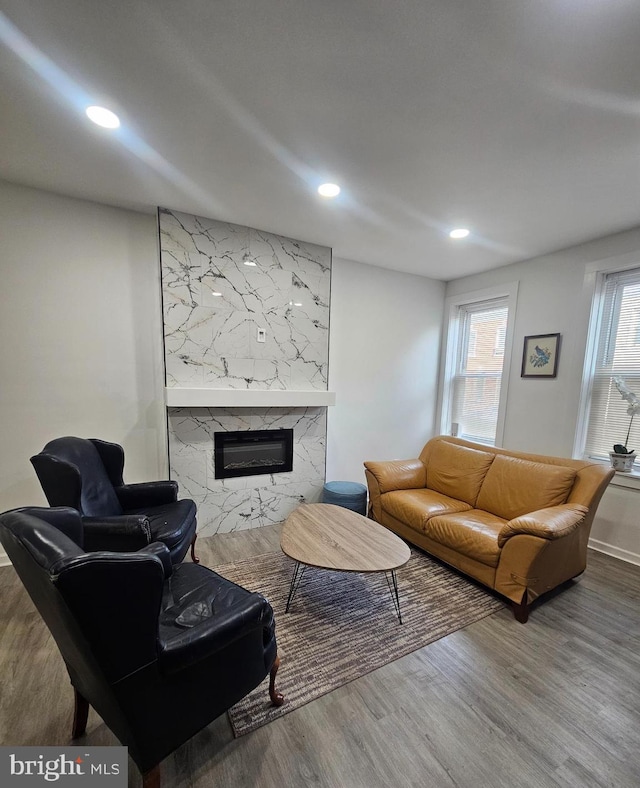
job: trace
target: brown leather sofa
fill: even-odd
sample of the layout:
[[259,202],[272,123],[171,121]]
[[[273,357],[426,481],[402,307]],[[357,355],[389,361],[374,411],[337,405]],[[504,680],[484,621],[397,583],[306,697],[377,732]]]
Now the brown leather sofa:
[[430,439],[417,459],[364,463],[369,492],[369,516],[407,540],[508,598],[512,603],[516,620],[526,623],[531,603],[542,594],[585,571],[589,532],[599,501],[614,472],[598,463],[516,452],[476,444],[448,436]]

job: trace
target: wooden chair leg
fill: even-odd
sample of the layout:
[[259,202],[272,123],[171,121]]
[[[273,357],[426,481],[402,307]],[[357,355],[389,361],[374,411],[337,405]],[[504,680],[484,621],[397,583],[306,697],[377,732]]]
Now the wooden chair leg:
[[280,659],[277,655],[270,672],[269,694],[273,705],[277,707],[281,706],[284,702],[284,696],[275,690],[275,681],[277,672],[280,665]]
[[529,615],[530,609],[530,605],[526,603],[526,591],[522,599],[521,603],[512,602],[512,608],[515,618],[518,622],[523,624],[527,623]]
[[88,702],[78,691],[74,686],[74,715],[72,731],[72,738],[74,739],[82,736],[85,732],[88,718],[89,706]]
[[197,533],[196,535],[195,533],[191,543],[191,558],[193,563],[198,564],[200,563],[200,559],[196,556],[195,551],[195,545],[197,537]]
[[160,788],[160,767],[161,766],[157,765],[142,775],[143,781],[143,788]]

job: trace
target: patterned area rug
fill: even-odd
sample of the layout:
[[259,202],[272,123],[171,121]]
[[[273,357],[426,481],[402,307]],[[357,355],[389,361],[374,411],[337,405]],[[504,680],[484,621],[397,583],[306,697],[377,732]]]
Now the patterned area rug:
[[285,703],[278,709],[269,704],[268,679],[228,712],[235,737],[243,735],[351,681],[484,617],[504,607],[504,603],[487,591],[414,549],[410,561],[397,572],[403,624],[398,621],[384,574],[350,574],[307,568],[289,612],[284,613],[294,562],[278,551],[214,568],[220,574],[250,590],[260,592],[269,599],[275,612],[278,649],[281,660],[276,686],[285,695]]

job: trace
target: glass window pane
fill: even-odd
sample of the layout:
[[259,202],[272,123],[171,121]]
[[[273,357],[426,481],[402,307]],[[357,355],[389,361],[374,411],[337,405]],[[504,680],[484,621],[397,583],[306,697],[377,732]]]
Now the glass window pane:
[[461,323],[458,371],[453,381],[452,392],[452,421],[459,423],[459,436],[469,440],[490,444],[495,443],[500,398],[501,377],[504,359],[504,345],[508,315],[505,298],[489,302],[481,302],[460,307],[459,316]]

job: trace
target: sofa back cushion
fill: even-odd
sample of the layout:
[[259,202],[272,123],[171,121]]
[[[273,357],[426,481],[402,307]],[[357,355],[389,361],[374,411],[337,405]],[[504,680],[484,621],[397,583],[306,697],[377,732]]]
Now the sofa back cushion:
[[571,491],[576,475],[576,470],[568,467],[535,462],[497,454],[486,475],[476,502],[476,507],[492,513],[507,520],[544,508],[565,503]]
[[446,496],[463,501],[474,507],[485,476],[494,459],[493,454],[443,441],[437,441],[431,449],[427,466],[427,487]]

